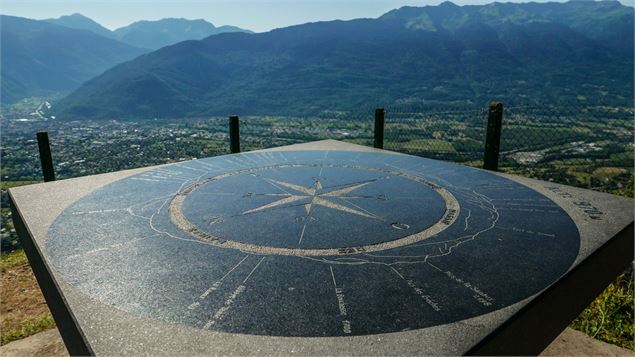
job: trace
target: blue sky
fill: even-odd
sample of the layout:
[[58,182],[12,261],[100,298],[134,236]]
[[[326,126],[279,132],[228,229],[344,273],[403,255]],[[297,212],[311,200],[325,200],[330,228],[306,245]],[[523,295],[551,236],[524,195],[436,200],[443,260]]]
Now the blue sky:
[[[202,18],[218,26],[229,24],[260,32],[275,28],[315,21],[369,17],[377,17],[392,9],[407,5],[420,6],[437,4],[442,1],[374,0],[260,0],[187,0],[183,1],[167,0],[138,0],[134,1],[112,0],[108,1],[98,0],[0,0],[0,11],[4,14],[39,19],[49,18],[78,12],[93,19],[108,28],[113,29],[141,20],[152,20],[170,17],[179,17],[193,19]],[[458,4],[482,4],[493,2],[490,0],[453,0]],[[624,4],[634,6],[635,0],[620,0]]]

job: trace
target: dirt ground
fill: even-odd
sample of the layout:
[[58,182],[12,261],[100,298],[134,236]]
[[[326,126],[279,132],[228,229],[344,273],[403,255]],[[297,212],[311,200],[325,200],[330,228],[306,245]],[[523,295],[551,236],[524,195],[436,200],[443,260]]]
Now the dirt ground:
[[35,278],[27,262],[13,267],[8,268],[1,274],[0,305],[0,324],[3,335],[7,335],[12,331],[16,330],[30,321],[50,314],[49,310]]
[[[539,355],[542,356],[622,356],[635,357],[635,352],[602,342],[594,339],[578,331],[567,328],[558,338]],[[34,356],[67,357],[68,353],[56,328],[52,329],[34,335],[8,344],[0,347],[0,355],[8,357],[19,356]]]

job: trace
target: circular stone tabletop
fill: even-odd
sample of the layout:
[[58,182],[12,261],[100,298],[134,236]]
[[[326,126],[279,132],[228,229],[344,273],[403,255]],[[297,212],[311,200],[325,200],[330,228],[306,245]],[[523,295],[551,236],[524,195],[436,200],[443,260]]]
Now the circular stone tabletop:
[[581,241],[575,224],[562,208],[543,195],[523,185],[485,171],[406,155],[343,151],[271,151],[195,160],[157,168],[107,184],[77,201],[59,215],[49,230],[46,248],[54,268],[65,281],[92,298],[126,312],[164,321],[203,329],[244,334],[282,336],[332,336],[361,335],[402,331],[450,323],[491,312],[521,301],[551,285],[570,268],[577,256]]

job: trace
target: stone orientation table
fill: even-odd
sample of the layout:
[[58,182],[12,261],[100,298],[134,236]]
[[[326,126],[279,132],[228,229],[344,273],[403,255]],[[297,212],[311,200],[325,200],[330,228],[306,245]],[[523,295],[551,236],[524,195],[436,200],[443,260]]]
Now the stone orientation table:
[[14,222],[30,262],[70,353],[105,355],[137,354],[384,355],[537,354],[542,351],[599,292],[633,261],[633,200],[601,193],[334,141],[323,141],[59,181],[9,189]]

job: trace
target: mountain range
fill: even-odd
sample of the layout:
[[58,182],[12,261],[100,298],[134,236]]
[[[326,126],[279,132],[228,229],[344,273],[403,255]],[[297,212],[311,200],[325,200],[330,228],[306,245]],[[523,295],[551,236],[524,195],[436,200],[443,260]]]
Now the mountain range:
[[74,14],[62,16],[58,18],[46,19],[45,21],[53,24],[75,29],[86,30],[93,32],[101,36],[113,39],[117,39],[113,32],[93,20],[78,13],[74,13]]
[[113,31],[80,14],[73,14],[55,19],[35,20],[11,16],[0,15],[1,49],[1,96],[2,104],[9,104],[26,97],[43,96],[67,93],[77,88],[80,84],[114,66],[157,48],[186,40],[199,39],[218,33],[236,31],[247,31],[231,26],[217,27],[203,20],[169,19],[154,21],[140,21]]
[[514,3],[460,6],[446,1],[438,6],[404,7],[391,11],[378,18],[310,23],[259,33],[224,33],[196,41],[186,41],[166,47],[119,65],[88,81],[67,97],[53,105],[58,118],[143,118],[243,114],[310,114],[328,110],[356,110],[374,105],[481,105],[494,98],[508,102],[554,103],[578,100],[607,105],[633,105],[633,9],[616,1],[573,1],[565,3]]
[[74,90],[83,82],[99,74],[117,64],[131,59],[147,51],[88,31],[69,28],[41,21],[2,15],[0,19],[1,52],[0,61],[1,94],[3,104],[12,103],[23,98],[35,96],[44,96]]
[[138,21],[126,26],[110,31],[96,22],[80,14],[76,13],[71,15],[65,16],[55,19],[48,19],[47,21],[55,24],[72,28],[88,30],[105,37],[118,40],[133,46],[153,50],[187,40],[198,40],[216,34],[228,32],[245,32],[250,33],[251,31],[228,25],[217,27],[211,23],[201,19],[191,20],[179,18],[169,18],[153,21]]

